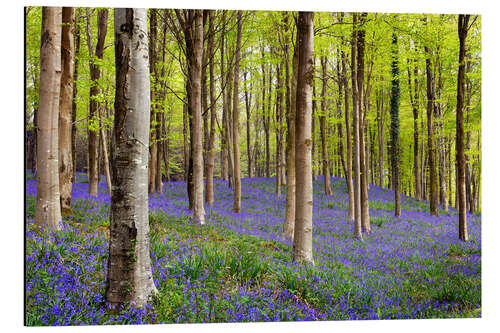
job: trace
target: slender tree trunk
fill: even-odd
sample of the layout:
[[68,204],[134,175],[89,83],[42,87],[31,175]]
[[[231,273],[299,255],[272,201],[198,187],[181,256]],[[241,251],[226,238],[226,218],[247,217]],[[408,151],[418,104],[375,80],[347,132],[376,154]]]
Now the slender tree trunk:
[[422,200],[421,189],[419,162],[419,150],[418,117],[418,70],[414,59],[412,62],[414,63],[413,72],[413,88],[412,85],[412,78],[410,65],[410,61],[411,60],[407,59],[408,68],[407,66],[410,102],[412,106],[413,120],[413,162],[414,166],[413,169],[413,173],[415,185],[415,198],[418,200]]
[[[150,130],[149,153],[149,167],[148,165],[149,173],[149,193],[156,193],[156,188],[157,156],[157,147],[156,118],[157,109],[156,102],[156,92],[155,85],[153,85],[150,90],[151,108],[150,113]],[[150,23],[149,46],[149,63],[151,76],[154,82],[158,81],[158,77],[156,69],[156,52],[157,28],[156,9],[150,9]]]
[[247,86],[246,80],[247,76],[247,72],[244,72],[245,90],[245,97],[246,119],[246,131],[247,159],[248,163],[247,168],[247,173],[249,178],[253,178],[252,166],[253,168],[252,161],[251,147],[250,128],[250,124],[251,116],[250,112],[251,102],[251,95],[249,94],[249,90]]
[[189,136],[188,121],[188,106],[186,102],[183,105],[183,144],[184,176],[184,181],[186,182],[188,181],[189,159],[189,155],[190,155],[189,151],[188,134]]
[[359,149],[360,171],[360,198],[361,218],[362,230],[369,234],[371,231],[369,211],[368,188],[367,176],[368,170],[368,165],[366,159],[366,155],[364,133],[365,121],[367,110],[366,105],[363,109],[364,95],[364,63],[365,41],[365,31],[363,26],[366,19],[367,13],[362,13],[360,19],[360,30],[358,31],[357,40],[358,45],[357,49],[358,55],[357,63],[358,67],[357,74],[357,85],[358,83],[357,94],[359,115],[358,116],[359,126],[358,124],[359,136]]
[[337,129],[339,140],[338,144],[339,148],[339,154],[341,162],[344,175],[347,182],[347,164],[345,160],[344,148],[343,139],[344,135],[341,121],[342,117],[342,103],[343,79],[341,69],[341,60],[343,56],[339,49],[340,56],[337,63],[337,80],[339,92],[339,96],[337,100],[337,119],[338,117]]
[[427,110],[428,152],[429,169],[430,203],[430,214],[438,216],[438,180],[436,170],[434,136],[434,103],[435,105],[434,96],[434,82],[431,64],[431,57],[432,55],[430,50],[426,45],[425,52],[427,56],[426,61],[427,83]]
[[241,45],[242,25],[242,11],[240,10],[237,15],[237,35],[234,76],[233,108],[233,140],[234,162],[234,192],[233,213],[240,213],[241,207],[241,186],[240,163],[239,138],[239,78]]
[[296,157],[295,161],[296,167],[296,215],[293,246],[293,257],[294,261],[314,264],[312,253],[312,221],[313,199],[312,176],[311,149],[311,130],[312,84],[314,69],[313,65],[314,35],[314,12],[299,12],[297,28],[298,61],[296,109]]
[[42,27],[40,57],[40,77],[39,106],[37,124],[37,190],[35,222],[38,227],[46,227],[52,230],[60,230],[61,216],[61,208],[59,188],[59,174],[58,169],[59,165],[58,136],[59,106],[61,83],[61,33],[62,7],[42,7]]
[[215,134],[216,112],[215,87],[214,64],[214,36],[215,30],[213,21],[214,13],[211,9],[208,13],[209,27],[209,32],[207,49],[210,57],[209,65],[210,91],[210,130],[208,146],[207,161],[206,187],[205,198],[207,204],[212,205],[214,201],[213,181],[215,154]]
[[437,61],[438,73],[438,81],[436,95],[437,99],[436,106],[436,116],[438,117],[437,136],[438,167],[439,175],[439,197],[442,208],[446,211],[448,210],[447,193],[446,182],[445,165],[444,138],[445,136],[443,122],[443,112],[441,100],[441,92],[443,88],[442,75],[442,65],[439,56]]
[[322,79],[321,102],[321,114],[319,117],[320,124],[321,142],[321,147],[322,161],[324,181],[324,185],[325,195],[329,196],[333,195],[331,188],[331,181],[329,160],[327,148],[326,129],[327,108],[326,101],[326,97],[327,79],[326,75],[327,65],[327,60],[326,56],[321,56]]
[[[150,103],[150,82],[148,60],[147,15],[145,9],[116,8],[114,12],[115,22],[115,34],[116,88],[115,103],[113,169],[113,189],[111,201],[109,258],[105,297],[107,302],[117,310],[127,303],[133,301],[139,308],[148,302],[150,295],[156,291],[153,279],[150,258],[150,248],[148,214],[148,154]],[[132,27],[129,29],[119,29],[125,26]]]
[[392,39],[393,54],[392,67],[392,78],[391,101],[391,142],[392,154],[391,152],[392,160],[392,182],[395,198],[395,216],[398,217],[401,215],[400,181],[400,145],[399,140],[400,130],[399,111],[400,97],[399,74],[399,57],[398,53],[397,35],[393,32]]
[[99,120],[100,136],[100,140],[102,152],[103,164],[104,171],[108,194],[111,196],[112,192],[112,187],[110,169],[108,155],[107,144],[106,135],[101,119],[102,115],[99,107]]
[[[344,88],[345,121],[346,125],[346,140],[347,154],[346,158],[347,162],[346,183],[348,191],[349,205],[349,209],[348,216],[350,221],[354,222],[355,216],[355,212],[354,189],[353,185],[352,164],[353,159],[352,154],[352,140],[350,114],[349,99],[350,93],[348,80],[347,75],[347,56],[342,50],[341,54],[342,62],[342,80]],[[342,22],[344,14],[340,12],[340,22]],[[344,44],[344,38],[342,37],[341,43]]]
[[276,165],[276,184],[275,188],[276,194],[279,198],[281,195],[282,173],[282,157],[281,159],[282,151],[282,140],[283,142],[282,129],[282,99],[283,95],[282,90],[282,84],[281,65],[280,63],[276,65],[277,82],[276,93],[276,110],[275,114],[276,124],[276,155],[275,159]]
[[358,58],[357,60],[358,21],[358,17],[356,13],[353,13],[353,23],[352,46],[352,50],[351,54],[352,58],[352,62],[351,66],[352,70],[353,102],[354,145],[354,152],[353,156],[354,160],[354,205],[355,209],[354,230],[354,237],[361,240],[362,236],[361,229],[362,225],[361,216],[361,199],[360,194],[361,190],[360,157],[359,117],[360,111],[359,88],[357,77],[358,66],[357,64]]
[[193,53],[189,60],[191,78],[190,76],[191,90],[191,96],[190,100],[192,113],[192,138],[193,142],[192,146],[193,174],[193,220],[198,223],[204,224],[205,219],[204,215],[205,213],[203,203],[203,166],[202,143],[202,131],[201,127],[202,123],[201,112],[201,65],[203,49],[203,16],[201,10],[193,10],[190,14],[194,16],[193,21]]
[[[227,112],[226,95],[224,91],[222,93],[222,100],[223,110],[222,123],[223,129],[221,135],[221,168],[222,178],[227,181],[229,180],[228,169],[227,152],[226,152],[228,144],[226,131],[227,131]],[[222,16],[222,26],[220,48],[221,52],[220,53],[221,88],[221,90],[226,89],[226,74],[224,70],[224,49],[225,43],[224,38],[225,32],[226,20],[225,22],[226,11],[223,11]]]
[[[293,54],[292,67],[291,92],[289,94],[288,83],[287,84],[287,94],[291,98],[286,101],[290,100],[290,107],[288,108],[288,130],[287,143],[288,147],[287,152],[287,166],[288,170],[287,175],[287,187],[285,220],[283,230],[284,238],[287,240],[292,240],[294,233],[294,229],[296,206],[296,169],[295,165],[296,149],[295,142],[296,138],[296,111],[297,89],[298,57],[297,45],[295,45]],[[285,51],[288,65],[288,36],[286,42],[286,47]]]
[[[103,60],[104,44],[107,32],[108,12],[107,8],[98,11],[97,21],[98,29],[97,43],[94,53],[92,42],[90,15],[87,11],[87,40],[90,56],[90,74],[92,82],[90,92],[89,126],[91,124],[98,128],[99,120],[99,103],[96,97],[100,94],[100,89],[98,85],[98,81],[101,76],[101,70],[95,59]],[[98,148],[99,144],[98,139],[98,130],[90,127],[88,140],[89,148],[89,195],[96,196],[98,191],[99,175],[98,164],[99,160],[98,153]]]
[[61,44],[62,66],[60,95],[59,126],[58,140],[59,142],[59,185],[61,209],[61,215],[66,216],[72,214],[71,205],[71,198],[72,184],[71,180],[73,176],[72,147],[71,142],[73,125],[72,120],[73,80],[74,68],[74,43],[73,32],[75,16],[75,7],[63,7],[62,12],[62,31]]
[[[76,143],[77,127],[75,123],[77,115],[77,108],[76,99],[78,91],[77,84],[73,83],[72,111],[72,116],[71,120],[73,125],[72,124],[71,142],[72,150],[71,148],[72,158],[72,163],[73,167],[72,170],[73,174],[72,177],[71,182],[76,182],[76,152],[77,148]],[[74,58],[74,66],[73,82],[78,82],[78,66],[79,62],[80,42],[80,31],[79,26],[75,21],[74,29],[74,33],[75,39],[74,43],[75,47]],[[77,9],[75,16],[80,12]]]
[[459,15],[458,22],[458,32],[460,44],[458,77],[457,82],[457,99],[456,122],[456,135],[457,165],[458,181],[457,186],[459,214],[459,239],[462,241],[468,241],[466,206],[465,173],[465,160],[464,137],[464,101],[465,79],[465,63],[466,41],[468,29],[468,23],[471,15]]

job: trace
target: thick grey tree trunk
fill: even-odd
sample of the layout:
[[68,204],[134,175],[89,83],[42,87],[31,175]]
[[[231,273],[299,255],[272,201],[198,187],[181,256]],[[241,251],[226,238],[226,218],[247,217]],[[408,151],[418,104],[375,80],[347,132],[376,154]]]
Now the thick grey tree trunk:
[[62,7],[42,7],[42,21],[40,59],[40,75],[39,108],[37,118],[37,190],[35,222],[38,227],[47,227],[52,230],[60,230],[61,214],[59,183],[59,175],[58,126],[61,74],[61,33]]
[[312,252],[312,238],[313,226],[312,222],[313,198],[312,175],[311,144],[312,84],[314,73],[313,61],[314,39],[314,12],[299,12],[297,31],[298,59],[298,66],[296,108],[296,154],[295,158],[296,170],[296,212],[293,247],[293,260],[297,262],[304,262],[314,264]]
[[106,294],[106,300],[111,306],[120,307],[127,302],[135,302],[136,306],[141,307],[147,303],[151,294],[156,291],[151,271],[148,211],[148,153],[150,109],[150,80],[149,76],[147,15],[145,9],[116,8],[114,13],[115,39],[116,81],[113,164],[113,188],[111,202],[110,227],[110,240]]
[[202,121],[201,98],[201,68],[203,49],[203,17],[202,10],[195,10],[190,14],[194,16],[193,30],[193,56],[189,59],[191,71],[191,76],[190,80],[191,84],[191,96],[190,100],[192,113],[192,131],[193,149],[192,153],[193,167],[193,220],[198,223],[204,224],[205,220],[205,214],[203,202],[203,192],[204,188],[203,177]]

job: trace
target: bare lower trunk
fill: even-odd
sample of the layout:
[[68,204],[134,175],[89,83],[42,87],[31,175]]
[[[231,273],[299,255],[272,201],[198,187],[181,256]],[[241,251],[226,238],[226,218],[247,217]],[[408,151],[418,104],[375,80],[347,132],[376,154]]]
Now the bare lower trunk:
[[59,187],[59,176],[58,169],[59,165],[58,136],[59,107],[61,76],[61,33],[62,11],[61,7],[42,7],[42,28],[40,58],[40,65],[39,106],[37,124],[37,189],[35,223],[39,227],[46,227],[52,230],[60,230],[61,216],[61,211]]
[[294,261],[314,264],[312,253],[312,221],[313,199],[312,176],[311,145],[311,123],[312,85],[314,69],[313,64],[313,37],[314,13],[310,12],[299,12],[297,31],[298,59],[298,72],[296,110],[296,157],[295,161],[296,165],[296,214],[293,247],[293,257]]
[[[150,100],[150,84],[148,60],[147,19],[146,9],[133,9],[117,8],[114,13],[115,21],[115,35],[116,85],[114,131],[113,166],[113,189],[111,201],[109,253],[108,272],[105,297],[107,302],[116,309],[132,301],[139,307],[143,307],[148,301],[152,293],[156,291],[151,271],[148,211],[148,155]],[[119,29],[125,26],[132,27],[129,29]]]
[[193,34],[193,55],[189,59],[191,70],[191,96],[190,100],[192,113],[192,131],[193,149],[192,153],[193,167],[193,220],[198,223],[204,224],[205,220],[205,213],[203,203],[203,191],[204,187],[203,180],[203,165],[202,142],[202,134],[201,86],[201,65],[203,49],[203,16],[201,10],[193,10],[190,15],[194,15]]
[[73,170],[72,148],[71,141],[73,129],[72,116],[73,83],[74,65],[74,40],[72,31],[74,27],[75,11],[75,7],[64,7],[62,11],[62,39],[61,43],[62,65],[59,119],[59,131],[58,135],[59,145],[59,184],[61,208],[62,216],[71,215],[71,198]]
[[[107,188],[108,194],[111,195],[112,193],[112,187],[109,162],[108,156],[106,135],[101,120],[99,120],[100,132],[100,139],[102,151],[102,155],[104,167],[104,171]],[[98,118],[101,119],[101,113]]]

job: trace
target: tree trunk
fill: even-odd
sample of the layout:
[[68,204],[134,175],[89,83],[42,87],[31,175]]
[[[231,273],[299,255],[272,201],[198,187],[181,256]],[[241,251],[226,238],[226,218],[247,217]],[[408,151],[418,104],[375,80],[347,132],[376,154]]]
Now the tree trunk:
[[247,76],[247,72],[244,72],[245,90],[245,97],[246,119],[246,135],[247,155],[247,159],[248,163],[247,168],[247,174],[249,178],[253,178],[252,166],[253,168],[252,161],[251,147],[250,126],[250,122],[251,116],[250,112],[251,102],[251,96],[249,93],[246,81]]
[[275,189],[277,197],[281,196],[282,167],[282,157],[281,159],[282,151],[282,143],[283,139],[282,132],[282,102],[282,84],[281,65],[280,63],[276,65],[277,82],[276,93],[276,106],[275,110],[276,128],[276,155],[275,159],[276,167],[276,183]]
[[321,102],[321,115],[319,116],[321,139],[321,147],[322,161],[324,181],[324,185],[325,195],[329,196],[333,195],[331,188],[331,181],[329,160],[327,148],[326,131],[326,124],[327,112],[326,97],[327,79],[326,75],[327,65],[327,60],[326,56],[321,56],[322,79]]
[[[360,27],[357,36],[357,41],[358,45],[357,49],[358,55],[357,63],[358,67],[357,74],[357,83],[358,85],[357,90],[358,108],[359,112],[358,119],[359,123],[358,127],[359,133],[359,149],[360,171],[360,198],[361,218],[362,230],[369,234],[371,231],[369,211],[368,186],[367,180],[368,166],[366,159],[364,132],[366,111],[366,107],[362,108],[364,100],[364,61],[365,39],[365,29]],[[366,19],[367,13],[362,13],[359,22],[361,27],[363,27],[364,23]]]
[[[71,148],[72,156],[72,163],[73,167],[72,170],[73,174],[72,177],[71,182],[76,182],[76,152],[77,148],[76,144],[77,126],[76,127],[77,107],[76,101],[77,93],[77,84],[75,84],[78,80],[78,66],[79,62],[80,42],[80,31],[79,26],[75,21],[74,29],[74,33],[75,39],[74,43],[75,47],[74,56],[73,92],[72,103],[72,125],[71,142],[72,150]],[[80,12],[77,9],[75,16]]]
[[239,79],[240,55],[242,28],[242,11],[240,10],[237,15],[237,35],[234,76],[233,106],[233,141],[234,163],[234,192],[233,213],[240,213],[241,207],[241,186],[240,163],[239,136]]
[[210,10],[208,13],[209,31],[207,50],[210,57],[209,65],[210,91],[210,130],[207,156],[208,158],[207,163],[206,186],[205,200],[208,205],[212,205],[214,201],[213,181],[215,154],[215,134],[216,112],[215,86],[214,65],[214,36],[215,30],[213,21],[214,11]]
[[313,62],[314,36],[314,12],[299,12],[297,28],[298,62],[296,109],[296,157],[295,161],[296,169],[296,215],[293,246],[293,258],[295,262],[302,262],[314,264],[312,253],[312,221],[313,199],[312,176],[311,145],[311,130],[312,84],[314,72]]
[[193,39],[192,56],[189,57],[191,91],[190,106],[192,113],[192,143],[193,177],[193,221],[204,225],[205,218],[204,215],[205,213],[203,203],[203,191],[204,187],[203,178],[202,132],[201,97],[201,65],[203,49],[203,16],[201,10],[190,10],[190,14],[194,16],[193,21]]
[[148,152],[150,104],[150,82],[148,60],[147,15],[145,9],[116,8],[114,13],[115,21],[115,35],[116,87],[115,103],[113,169],[113,189],[111,203],[108,273],[106,287],[106,301],[117,310],[129,302],[135,302],[136,306],[141,307],[147,303],[151,294],[156,291],[153,279],[150,258],[150,247],[148,213]]
[[[294,233],[294,229],[296,206],[296,169],[295,165],[296,149],[295,143],[296,131],[296,109],[297,87],[298,59],[297,45],[295,45],[293,54],[292,67],[291,92],[289,94],[288,83],[287,83],[287,94],[291,97],[286,101],[290,100],[290,107],[288,108],[288,113],[287,160],[287,185],[285,221],[283,228],[283,232],[285,240],[292,240]],[[287,63],[288,65],[288,37],[286,37],[286,50],[285,48]],[[288,82],[288,74],[286,81]],[[288,73],[288,66],[287,68],[287,75]],[[288,15],[286,17],[288,20]]]
[[465,79],[465,63],[466,41],[468,29],[468,23],[471,15],[459,15],[458,22],[458,32],[460,44],[458,76],[457,83],[457,99],[456,122],[456,140],[458,181],[457,185],[459,218],[459,239],[462,241],[468,241],[467,219],[466,210],[465,168],[464,130],[464,101]]
[[428,150],[429,172],[430,200],[430,214],[433,215],[438,216],[438,195],[437,191],[438,181],[436,170],[435,155],[436,155],[434,141],[434,85],[435,87],[431,65],[431,58],[432,54],[429,48],[425,46],[426,60],[427,88],[427,112]]
[[110,169],[108,156],[107,145],[106,135],[104,129],[101,119],[102,115],[99,107],[99,117],[100,139],[101,145],[103,162],[105,178],[107,187],[107,191],[110,196],[112,195],[112,187]]
[[[347,154],[346,158],[347,162],[346,175],[346,183],[348,191],[349,205],[349,210],[348,214],[349,220],[353,222],[355,217],[354,189],[353,186],[352,163],[353,160],[352,155],[352,140],[350,116],[349,97],[350,93],[349,89],[349,85],[347,75],[347,56],[342,50],[341,54],[342,62],[342,81],[344,89],[345,120],[346,126],[346,144]],[[340,12],[340,22],[342,22],[344,14]],[[342,37],[341,43],[344,44],[344,38]]]
[[360,157],[359,117],[360,111],[359,88],[357,77],[358,66],[357,63],[357,56],[358,24],[357,22],[358,18],[356,13],[353,13],[353,23],[352,46],[352,50],[351,54],[352,58],[352,64],[351,66],[352,70],[353,102],[354,145],[354,152],[353,156],[354,160],[354,205],[355,209],[354,230],[354,237],[361,240],[362,236],[361,229],[362,225],[361,218],[361,199],[360,194],[361,190]]
[[410,61],[411,60],[407,59],[408,69],[407,67],[408,77],[408,82],[409,90],[410,102],[412,106],[413,120],[413,165],[414,163],[413,173],[415,185],[415,198],[418,200],[422,200],[421,189],[420,175],[419,162],[419,146],[418,123],[418,105],[419,107],[418,98],[418,70],[414,59],[412,62],[414,63],[413,72],[413,88],[412,85],[412,81],[410,65]]
[[87,40],[90,57],[90,75],[92,82],[90,90],[89,121],[89,134],[88,143],[89,165],[88,174],[89,172],[89,195],[93,196],[97,196],[99,178],[98,161],[99,163],[98,150],[99,143],[98,140],[99,104],[97,97],[100,92],[98,81],[101,75],[100,65],[95,61],[96,59],[103,60],[104,44],[107,31],[108,13],[107,9],[98,10],[97,25],[98,23],[98,35],[96,47],[94,52],[92,42],[90,15],[89,10],[87,13]]
[[[156,100],[156,89],[154,84],[150,90],[151,107],[150,114],[150,130],[149,153],[149,167],[148,165],[149,173],[149,193],[155,193],[156,191],[157,154],[157,147],[156,118],[157,111]],[[156,52],[157,28],[156,9],[150,9],[150,23],[149,46],[149,63],[151,75],[153,82],[157,82],[158,78],[156,67]]]
[[37,192],[35,222],[38,227],[46,227],[52,230],[61,230],[61,208],[59,188],[59,166],[58,135],[59,105],[61,85],[61,37],[62,7],[42,7],[42,27],[40,57],[40,67],[39,106],[37,124]]
[[62,30],[61,45],[62,67],[60,95],[59,128],[58,138],[59,144],[59,185],[61,209],[62,216],[71,215],[71,198],[72,184],[71,180],[73,176],[72,147],[71,142],[73,125],[72,120],[73,80],[74,68],[74,43],[73,32],[75,16],[75,7],[63,7],[62,12]]
[[398,217],[401,215],[400,181],[400,145],[399,141],[400,129],[399,112],[400,100],[399,69],[397,35],[393,32],[392,39],[393,54],[392,65],[392,78],[391,101],[391,146],[392,150],[391,154],[392,158],[392,182],[395,198],[395,216]]

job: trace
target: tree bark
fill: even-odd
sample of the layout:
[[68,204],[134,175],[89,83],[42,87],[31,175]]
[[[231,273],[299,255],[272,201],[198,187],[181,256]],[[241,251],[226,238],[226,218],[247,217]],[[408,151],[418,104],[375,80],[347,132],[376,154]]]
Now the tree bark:
[[98,10],[97,25],[98,23],[98,35],[96,47],[94,53],[91,30],[90,11],[87,12],[87,40],[90,57],[90,73],[92,84],[90,89],[89,122],[89,132],[88,143],[89,165],[88,173],[89,175],[89,195],[93,196],[97,196],[99,177],[98,161],[99,163],[98,150],[99,143],[98,140],[98,111],[100,106],[97,97],[100,91],[98,81],[101,76],[100,66],[96,63],[95,59],[103,60],[104,44],[107,31],[108,13],[108,9]]
[[395,198],[395,210],[394,215],[398,218],[401,214],[400,181],[400,145],[399,140],[400,132],[399,109],[400,100],[399,69],[397,35],[393,32],[392,39],[393,54],[392,65],[392,78],[391,101],[391,146],[392,150],[391,154],[392,158],[392,182]]
[[148,213],[148,156],[150,101],[150,82],[148,60],[147,15],[145,9],[116,8],[114,12],[115,37],[116,87],[115,103],[113,169],[113,188],[111,202],[108,272],[105,296],[108,303],[115,309],[121,309],[125,303],[133,302],[140,308],[147,303],[151,294],[156,291],[153,279],[150,258],[150,247]]
[[462,241],[469,241],[467,226],[466,203],[465,174],[465,160],[464,137],[464,101],[465,79],[465,63],[466,41],[468,29],[468,23],[471,15],[459,15],[458,20],[458,32],[460,44],[458,76],[457,81],[457,99],[456,122],[456,153],[458,180],[457,186],[459,218],[459,239]]
[[59,142],[59,185],[61,209],[62,216],[72,215],[71,204],[71,198],[73,170],[72,149],[71,141],[73,125],[72,118],[73,81],[74,69],[74,43],[73,32],[75,16],[75,7],[63,7],[62,12],[62,30],[61,45],[62,67],[60,95],[59,126],[58,138]]
[[354,160],[354,208],[355,215],[354,222],[354,237],[362,241],[362,237],[361,204],[361,199],[360,194],[361,190],[360,157],[359,117],[360,111],[359,88],[357,77],[358,66],[357,64],[358,58],[357,60],[358,21],[358,17],[356,13],[353,13],[353,23],[352,46],[351,57],[352,55],[352,62],[351,66],[352,70],[353,102],[354,146],[354,152],[353,156]]
[[[349,84],[347,76],[347,56],[342,50],[341,54],[342,64],[342,81],[344,89],[345,122],[346,130],[346,146],[347,154],[346,158],[347,162],[346,171],[346,183],[348,191],[349,205],[349,210],[348,215],[349,221],[354,221],[355,217],[354,189],[353,185],[352,164],[353,159],[352,156],[352,140],[350,115],[349,98],[350,92],[349,88]],[[344,14],[340,12],[340,18],[339,22],[342,23],[343,21]],[[346,43],[345,42],[343,36],[341,40],[342,44]]]
[[[76,182],[76,154],[77,148],[76,144],[77,128],[76,123],[75,125],[77,114],[77,108],[76,99],[78,91],[76,82],[78,82],[78,66],[79,62],[80,42],[80,32],[79,25],[75,21],[74,29],[74,33],[75,39],[74,43],[75,47],[74,56],[73,92],[72,103],[72,116],[71,120],[73,125],[72,128],[71,138],[72,154],[72,163],[73,167],[72,170],[73,174],[72,177],[71,182]],[[80,12],[76,9],[75,17]]]
[[61,85],[61,37],[62,7],[42,7],[41,47],[40,52],[40,74],[39,97],[39,108],[37,118],[37,190],[35,222],[38,227],[46,227],[51,230],[61,230],[61,208],[59,188],[59,166],[58,135],[59,105]]
[[246,80],[247,76],[247,72],[244,72],[245,90],[245,97],[246,119],[246,135],[247,155],[247,159],[248,163],[247,168],[247,174],[249,178],[253,177],[253,169],[251,149],[251,136],[250,131],[251,109],[250,111],[251,105],[251,94],[249,94],[249,90],[247,86]]
[[366,107],[362,105],[365,100],[364,95],[364,64],[365,42],[365,33],[364,26],[367,14],[368,13],[362,13],[359,20],[360,28],[358,32],[357,39],[358,46],[357,48],[358,56],[357,63],[358,67],[357,74],[357,81],[358,86],[357,90],[358,108],[359,112],[358,119],[359,123],[358,127],[359,133],[359,149],[360,171],[360,196],[361,218],[362,230],[369,234],[371,231],[369,211],[368,186],[368,179],[367,175],[368,171],[368,165],[366,161],[366,155],[364,134]]
[[327,78],[326,74],[327,66],[327,60],[326,56],[321,56],[322,79],[321,102],[321,115],[319,116],[321,139],[321,147],[322,161],[324,181],[324,185],[325,195],[329,196],[333,195],[331,188],[330,166],[327,147],[326,130],[326,125],[327,111],[326,98]]
[[412,80],[410,64],[410,60],[407,58],[408,69],[407,67],[408,75],[408,81],[410,101],[412,107],[413,119],[413,162],[414,166],[413,169],[413,173],[415,185],[415,198],[418,200],[422,200],[421,189],[420,175],[419,162],[419,145],[418,122],[418,118],[419,114],[418,109],[419,104],[418,101],[418,69],[414,59],[412,62],[414,63],[413,70],[413,87],[412,84]]
[[436,155],[434,141],[434,103],[435,105],[434,96],[434,82],[431,61],[432,54],[430,48],[425,45],[426,61],[427,89],[427,117],[428,151],[429,173],[430,199],[430,214],[433,215],[438,216],[438,190],[437,188],[438,182],[436,170],[435,155]]
[[[148,172],[149,179],[149,193],[155,193],[156,191],[157,154],[157,142],[156,119],[157,110],[156,101],[156,88],[154,84],[150,90],[151,107],[150,114],[150,130],[149,153],[149,167],[148,165],[149,173]],[[153,82],[157,82],[158,78],[156,68],[156,52],[157,28],[156,9],[150,9],[150,23],[149,46],[149,61],[150,71]]]
[[216,110],[215,87],[214,64],[214,36],[215,30],[213,20],[214,13],[211,9],[208,13],[209,34],[207,44],[207,49],[210,56],[209,67],[209,74],[210,84],[209,88],[210,100],[210,130],[207,156],[208,158],[207,163],[206,186],[205,200],[208,205],[212,205],[214,201],[213,181],[215,154],[215,136]]
[[[296,206],[296,169],[295,165],[296,149],[295,143],[296,131],[296,109],[297,87],[298,59],[298,54],[297,45],[295,45],[293,54],[292,67],[291,92],[290,97],[290,106],[288,109],[288,113],[287,160],[287,184],[285,221],[283,228],[283,232],[285,240],[292,240],[294,233],[294,229]],[[286,57],[288,60],[288,36],[286,42]],[[288,94],[288,83],[287,85],[287,96]]]
[[241,46],[242,24],[242,11],[240,10],[237,15],[237,36],[235,61],[234,78],[233,105],[233,141],[234,163],[234,192],[233,213],[240,213],[241,207],[241,186],[240,163],[239,136],[239,78]]
[[311,120],[312,98],[312,83],[314,76],[313,58],[314,42],[314,12],[299,12],[297,31],[298,59],[296,110],[296,157],[295,161],[296,169],[296,214],[293,247],[293,258],[295,262],[302,262],[314,264],[312,253],[312,236],[313,228],[312,221],[313,199],[312,176],[311,145]]

